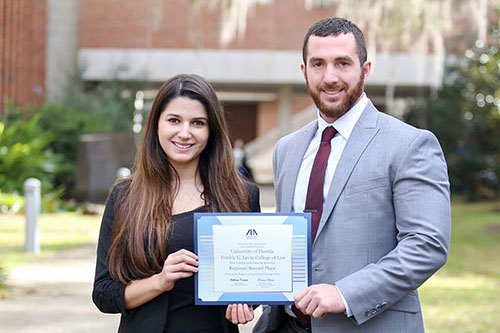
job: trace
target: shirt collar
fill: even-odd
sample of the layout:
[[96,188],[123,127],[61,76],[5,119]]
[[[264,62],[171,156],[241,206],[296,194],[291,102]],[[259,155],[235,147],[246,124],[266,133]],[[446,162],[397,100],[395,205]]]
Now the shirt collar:
[[347,140],[352,132],[363,111],[366,107],[368,103],[368,98],[364,92],[356,104],[342,116],[332,123],[326,122],[321,116],[318,109],[318,130],[321,134],[325,128],[329,126],[333,126],[339,134]]

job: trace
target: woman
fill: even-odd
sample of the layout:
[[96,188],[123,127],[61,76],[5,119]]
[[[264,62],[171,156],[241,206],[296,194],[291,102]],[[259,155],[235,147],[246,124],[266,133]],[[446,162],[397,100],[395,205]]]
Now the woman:
[[143,139],[136,160],[134,173],[127,179],[116,184],[109,195],[101,227],[97,252],[96,273],[92,300],[103,313],[122,313],[119,332],[238,332],[236,323],[245,323],[253,318],[253,309],[245,305],[233,305],[226,307],[194,305],[194,274],[197,270],[197,257],[193,252],[193,212],[231,212],[260,211],[258,187],[242,181],[235,170],[229,138],[222,108],[211,86],[198,75],[179,75],[170,79],[160,88],[148,117]]

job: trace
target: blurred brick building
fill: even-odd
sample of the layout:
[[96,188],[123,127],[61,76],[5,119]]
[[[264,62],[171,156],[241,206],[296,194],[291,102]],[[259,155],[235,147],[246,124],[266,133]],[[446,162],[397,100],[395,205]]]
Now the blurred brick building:
[[[173,75],[184,72],[201,74],[214,85],[227,113],[232,139],[242,137],[247,144],[251,166],[257,170],[257,181],[269,183],[272,178],[270,164],[272,147],[278,138],[302,126],[315,116],[314,108],[306,90],[300,67],[302,61],[301,50],[304,34],[313,23],[325,17],[335,16],[336,5],[325,4],[321,1],[308,1],[316,4],[307,9],[303,0],[256,0],[247,15],[246,30],[233,31],[234,39],[221,43],[223,13],[220,7],[221,1],[158,0],[154,1],[100,0],[81,0],[78,61],[85,80],[99,82],[117,76],[124,80],[133,80],[145,82],[145,89],[155,90],[159,84]],[[368,54],[373,61],[376,56],[375,67],[366,83],[367,93],[379,109],[400,117],[413,98],[429,94],[430,86],[438,86],[442,79],[432,52],[419,58],[402,47],[396,54]],[[467,21],[459,21],[458,25],[464,25],[462,39],[449,38],[450,50],[463,52],[467,42],[477,37]],[[234,19],[229,13],[225,21]],[[390,82],[392,90],[388,92],[386,88]]]
[[65,86],[77,68],[79,15],[82,2],[78,0],[0,0],[0,114],[5,112],[7,103],[13,103],[20,107],[42,104],[46,100],[56,100],[61,97]]
[[32,104],[39,104],[43,102],[44,98],[46,66],[46,29],[47,25],[46,8],[46,0],[33,1],[27,0],[12,1],[8,0],[0,0],[0,102],[0,114],[4,111],[5,103],[10,102],[22,107]]
[[[234,20],[230,13],[223,14],[220,7],[221,1],[201,0],[0,0],[0,32],[1,76],[0,97],[2,111],[6,101],[10,100],[21,106],[59,99],[70,77],[79,69],[85,81],[93,84],[117,78],[142,83],[147,99],[151,99],[161,83],[177,73],[197,73],[205,77],[214,85],[227,113],[232,139],[243,138],[251,158],[251,165],[258,170],[258,181],[269,182],[271,178],[270,167],[271,150],[277,138],[301,126],[315,116],[313,104],[307,93],[300,68],[303,36],[311,24],[322,18],[335,16],[336,5],[325,4],[321,1],[308,1],[317,4],[305,9],[305,0],[256,0],[247,15],[246,28],[227,33],[221,22]],[[431,87],[438,85],[441,80],[432,52],[419,59],[402,47],[397,53],[369,54],[369,58],[376,59],[374,69],[366,84],[367,94],[381,110],[400,116],[412,98],[427,95]],[[462,52],[468,43],[478,36],[465,20],[458,18],[457,24],[463,32],[460,39],[448,35],[447,51]],[[236,37],[221,43],[221,35]],[[241,23],[236,20],[232,27],[241,27]],[[390,82],[392,89],[388,92],[387,87]]]

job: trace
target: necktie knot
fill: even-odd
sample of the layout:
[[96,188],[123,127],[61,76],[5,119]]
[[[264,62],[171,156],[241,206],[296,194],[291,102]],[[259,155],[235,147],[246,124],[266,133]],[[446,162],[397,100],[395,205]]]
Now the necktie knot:
[[335,127],[329,126],[325,128],[322,134],[321,142],[322,141],[329,141],[333,138],[336,133]]

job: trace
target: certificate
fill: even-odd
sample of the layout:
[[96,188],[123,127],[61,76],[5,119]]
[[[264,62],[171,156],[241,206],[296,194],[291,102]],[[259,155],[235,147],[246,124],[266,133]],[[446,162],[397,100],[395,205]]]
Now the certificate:
[[310,213],[194,213],[195,252],[198,256],[198,271],[195,275],[195,305],[220,305],[237,303],[256,304],[292,304],[297,293],[310,285],[311,249]]

